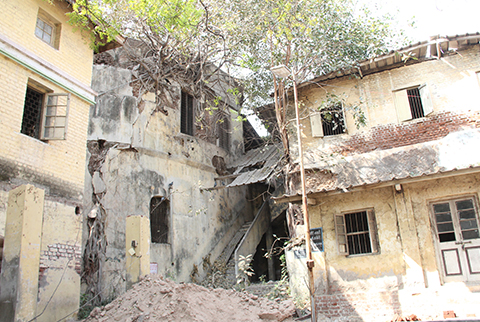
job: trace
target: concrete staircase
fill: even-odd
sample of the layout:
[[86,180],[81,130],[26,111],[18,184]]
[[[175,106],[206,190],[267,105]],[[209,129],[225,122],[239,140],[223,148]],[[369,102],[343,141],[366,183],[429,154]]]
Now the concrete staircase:
[[235,267],[235,261],[232,255],[236,248],[239,243],[242,239],[252,223],[251,221],[245,223],[237,232],[227,245],[221,254],[218,258],[218,260],[227,264],[226,278],[231,282],[231,286],[236,284]]

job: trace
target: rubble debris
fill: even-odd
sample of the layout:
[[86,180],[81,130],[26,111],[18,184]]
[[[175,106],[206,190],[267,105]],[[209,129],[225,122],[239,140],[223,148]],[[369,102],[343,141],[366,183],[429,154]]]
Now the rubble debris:
[[158,275],[148,275],[124,294],[102,308],[95,308],[84,322],[111,322],[115,321],[122,322],[143,321],[198,322],[202,321],[206,322],[267,321],[293,321],[294,305],[292,301],[273,301],[255,296],[246,292],[239,292],[232,290],[206,288],[197,284],[183,283],[178,284]]
[[422,321],[414,314],[410,314],[412,315],[402,317],[402,316],[397,315],[391,320],[389,322],[409,321]]

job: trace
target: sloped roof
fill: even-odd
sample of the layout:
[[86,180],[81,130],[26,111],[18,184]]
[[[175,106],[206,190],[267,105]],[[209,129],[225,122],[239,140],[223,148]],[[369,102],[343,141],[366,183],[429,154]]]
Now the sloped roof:
[[247,152],[243,157],[235,161],[229,168],[236,168],[234,174],[240,174],[226,187],[232,187],[250,184],[265,181],[272,174],[283,155],[283,151],[281,147],[277,145],[267,145]]
[[[353,188],[377,184],[392,181],[400,181],[406,179],[419,178],[448,172],[476,168],[480,172],[480,129],[471,129],[452,133],[439,140],[386,150],[376,151],[344,157],[340,155],[326,155],[319,151],[305,153],[305,168],[307,172],[307,177],[306,181],[308,194],[334,191],[339,190],[345,192]],[[292,194],[283,196],[277,199],[301,195],[300,188]]]
[[[388,53],[369,59],[359,61],[356,67],[337,70],[324,75],[319,76],[313,79],[299,85],[299,87],[307,86],[312,83],[338,78],[349,75],[358,74],[362,77],[371,74],[385,70],[410,64],[418,63],[426,60],[437,59],[445,55],[450,52],[455,52],[467,46],[478,44],[480,40],[480,32],[468,33],[462,35],[442,36],[438,35],[432,37],[428,40],[416,43],[408,46],[393,50]],[[413,57],[413,59],[405,59],[408,57]]]

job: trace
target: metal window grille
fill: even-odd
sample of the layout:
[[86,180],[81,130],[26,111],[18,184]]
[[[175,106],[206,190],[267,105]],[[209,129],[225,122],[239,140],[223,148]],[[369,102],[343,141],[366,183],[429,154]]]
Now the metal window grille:
[[169,227],[169,202],[163,197],[152,197],[150,204],[150,217],[151,239],[151,243],[168,243]]
[[322,126],[324,136],[329,136],[341,134],[345,133],[345,125],[343,111],[342,107],[339,103],[339,105],[335,105],[322,110],[321,112]]
[[42,112],[42,106],[44,98],[44,94],[27,87],[24,106],[24,113],[23,115],[21,133],[22,133],[35,138],[39,138]]
[[345,226],[348,246],[348,250],[350,255],[357,254],[361,254],[372,253],[372,248],[371,246],[369,229],[367,211],[363,211],[361,212],[353,213],[344,215],[345,219]]
[[407,95],[410,107],[412,118],[413,119],[421,118],[425,116],[424,113],[424,109],[422,104],[421,95],[419,89],[420,88],[414,88],[412,89],[408,89],[407,91]]
[[184,92],[182,92],[181,99],[181,133],[193,136],[194,114],[194,107],[193,109],[194,101],[194,97]]

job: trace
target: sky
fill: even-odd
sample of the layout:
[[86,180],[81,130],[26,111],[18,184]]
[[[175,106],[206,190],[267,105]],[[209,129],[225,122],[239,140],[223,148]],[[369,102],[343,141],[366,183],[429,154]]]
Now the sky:
[[[431,36],[437,35],[446,36],[460,34],[480,32],[480,0],[395,0],[359,0],[359,2],[368,6],[373,12],[382,13],[388,12],[394,17],[398,26],[406,30],[407,34],[416,42],[426,40]],[[409,28],[409,25],[413,20],[415,29]]]
[[[399,28],[404,29],[406,34],[414,43],[421,41],[428,40],[430,36],[438,35],[443,36],[450,36],[460,34],[480,32],[480,0],[382,0],[358,0],[360,4],[364,4],[369,7],[372,13],[380,15],[388,13],[394,17],[394,24]],[[259,123],[261,122],[255,117],[248,117],[249,120],[261,136],[265,136],[267,132]]]

